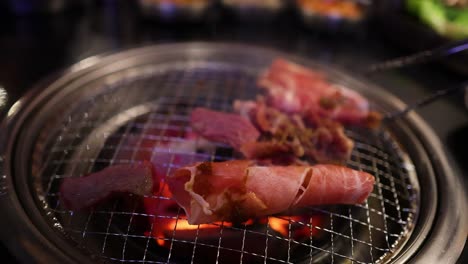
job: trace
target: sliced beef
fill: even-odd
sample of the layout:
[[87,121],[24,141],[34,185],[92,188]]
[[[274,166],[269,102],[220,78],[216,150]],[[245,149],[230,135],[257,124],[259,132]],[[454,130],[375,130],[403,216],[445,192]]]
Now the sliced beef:
[[191,112],[190,123],[193,130],[198,134],[206,139],[227,144],[238,150],[244,143],[255,142],[260,135],[259,131],[255,128],[249,120],[239,115],[210,110],[205,108],[196,108]]
[[64,203],[65,207],[71,210],[79,210],[91,208],[105,201],[113,195],[121,193],[131,193],[137,195],[152,195],[153,189],[157,189],[159,181],[156,180],[152,165],[148,161],[140,164],[127,164],[111,166],[100,171],[83,177],[69,178],[64,179],[60,187],[60,200]]
[[324,74],[294,63],[281,59],[277,59],[272,64],[260,77],[258,81],[259,86],[265,90],[267,94],[268,103],[277,108],[285,112],[299,114],[303,116],[317,115],[321,117],[329,118],[347,125],[358,125],[372,127],[378,126],[381,117],[378,113],[369,111],[369,102],[361,95],[357,92],[340,85],[333,84],[329,82]]

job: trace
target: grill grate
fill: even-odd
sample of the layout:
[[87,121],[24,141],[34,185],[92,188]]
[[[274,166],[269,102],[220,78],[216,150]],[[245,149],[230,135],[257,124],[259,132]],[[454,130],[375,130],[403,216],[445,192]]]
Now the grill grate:
[[[412,163],[387,130],[372,132],[356,129],[347,131],[348,135],[357,142],[348,166],[371,173],[376,177],[375,187],[367,202],[361,205],[312,207],[278,216],[271,216],[250,224],[232,225],[228,223],[215,223],[186,231],[183,210],[173,207],[170,214],[156,214],[144,212],[140,198],[129,195],[89,212],[74,212],[63,209],[58,198],[58,189],[63,178],[82,176],[113,164],[136,162],[148,159],[158,163],[167,175],[180,164],[180,159],[187,163],[203,160],[227,160],[236,156],[230,148],[222,144],[208,144],[202,140],[189,137],[188,115],[193,108],[201,106],[230,112],[233,99],[252,99],[258,91],[255,83],[257,72],[222,63],[200,63],[155,70],[146,70],[139,74],[109,81],[74,104],[69,111],[58,118],[58,125],[44,128],[34,152],[32,172],[33,177],[42,188],[37,190],[44,212],[51,217],[51,224],[65,233],[67,238],[106,261],[120,263],[262,263],[375,263],[390,259],[402,246],[412,231],[417,214],[419,194]],[[162,192],[144,199],[159,205],[171,199]],[[168,223],[172,219],[175,225],[171,229],[163,230],[157,241],[150,235],[163,227],[157,223]],[[180,146],[195,146],[196,151],[181,148],[168,149],[168,144]]]

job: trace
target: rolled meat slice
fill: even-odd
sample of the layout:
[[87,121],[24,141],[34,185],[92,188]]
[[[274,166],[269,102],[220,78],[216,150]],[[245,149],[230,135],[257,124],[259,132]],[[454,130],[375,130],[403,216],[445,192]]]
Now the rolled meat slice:
[[98,172],[90,174],[86,176],[77,178],[68,178],[64,179],[60,187],[59,195],[66,208],[73,210],[80,210],[89,208],[103,202],[113,195],[119,193],[130,193],[138,195],[151,195],[153,190],[160,188],[156,185],[160,182],[155,179],[155,175],[152,164],[148,162],[144,162],[139,164],[125,164],[108,167]]
[[331,165],[299,166],[257,166],[252,161],[244,160],[221,162],[204,162],[181,168],[168,177],[168,183],[173,196],[179,205],[185,210],[190,224],[196,224],[209,223],[215,221],[244,221],[249,218],[274,214],[290,209],[307,206],[333,204],[357,204],[365,201],[373,188],[374,177],[366,172],[358,171],[343,166]]

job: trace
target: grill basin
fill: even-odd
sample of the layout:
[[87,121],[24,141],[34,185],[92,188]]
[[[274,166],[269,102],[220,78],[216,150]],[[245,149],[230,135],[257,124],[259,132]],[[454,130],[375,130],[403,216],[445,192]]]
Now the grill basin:
[[[348,166],[371,173],[377,178],[374,190],[365,205],[313,207],[234,226],[229,223],[217,223],[192,228],[187,226],[181,209],[175,206],[153,213],[144,212],[140,198],[130,196],[121,198],[89,212],[66,211],[61,205],[57,194],[62,178],[82,176],[110,165],[148,160],[159,163],[168,175],[177,165],[176,161],[225,160],[234,158],[232,149],[219,143],[196,151],[171,150],[166,147],[168,142],[184,145],[203,146],[203,142],[184,137],[189,132],[188,115],[198,105],[229,112],[234,99],[254,99],[259,90],[256,86],[256,77],[277,57],[285,57],[327,73],[331,81],[359,91],[370,99],[374,108],[384,113],[403,108],[401,103],[378,88],[351,78],[326,66],[267,50],[225,45],[192,44],[142,48],[101,58],[95,62],[90,59],[74,66],[70,71],[48,85],[12,118],[10,133],[5,138],[13,138],[5,152],[5,198],[12,195],[17,199],[17,208],[46,242],[47,251],[60,251],[59,256],[48,256],[86,262],[91,258],[111,262],[186,263],[211,262],[234,263],[240,262],[303,263],[374,263],[409,259],[423,243],[423,238],[432,227],[438,198],[435,180],[450,176],[442,165],[433,162],[421,134],[428,132],[417,127],[421,122],[415,115],[387,124],[377,131],[354,129],[345,132],[357,142]],[[145,201],[162,206],[172,201],[167,193],[162,192],[150,197],[144,197]]]

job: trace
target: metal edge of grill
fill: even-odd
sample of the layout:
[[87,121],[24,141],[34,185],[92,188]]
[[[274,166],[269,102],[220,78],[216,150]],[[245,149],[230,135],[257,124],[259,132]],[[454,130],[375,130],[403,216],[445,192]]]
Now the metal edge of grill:
[[[25,212],[31,215],[24,214],[22,203],[29,203],[30,201],[19,201],[14,192],[7,190],[15,190],[24,188],[25,189],[20,196],[27,196],[27,188],[22,185],[27,184],[27,181],[21,181],[17,182],[11,178],[12,172],[14,168],[11,166],[12,162],[12,157],[8,154],[11,152],[6,152],[2,149],[4,154],[3,159],[3,164],[0,164],[4,166],[5,175],[7,192],[0,199],[6,199],[6,195],[11,202],[12,202],[6,210],[13,212],[17,215],[20,214],[18,221],[24,221],[22,228],[27,226],[33,230],[37,231],[39,229],[47,230],[48,226],[44,224],[41,228],[33,225],[37,222],[32,223],[30,219],[32,213],[37,217],[37,214],[32,212]],[[19,111],[20,115],[10,115],[11,117],[2,126],[10,128],[14,127],[15,129],[6,131],[11,132],[11,135],[2,136],[2,143],[9,142],[9,151],[13,151],[14,142],[7,139],[15,139],[15,137],[19,132],[18,124],[23,123],[20,120],[25,118],[24,113],[28,113],[28,111]],[[436,138],[429,132],[427,124],[426,126],[416,115],[412,114],[404,120],[413,128],[409,133],[419,132],[422,139],[428,138],[432,139]],[[443,157],[436,160],[429,161],[429,163],[434,164],[435,162],[436,167],[429,170],[435,170],[438,175],[447,175],[447,177],[454,178],[453,174],[449,172],[448,165]],[[117,59],[119,55],[124,58],[132,54],[143,54],[147,52],[151,53],[152,48],[150,47],[123,53],[112,56],[111,57],[110,61]],[[440,156],[443,152],[439,143],[435,150],[430,148],[432,147],[426,142],[421,144],[423,149],[418,151],[425,151],[431,153],[438,153]],[[41,240],[45,243],[42,246],[48,247],[53,246],[48,241],[44,241],[44,236],[49,236],[50,234],[45,233],[41,235],[36,232],[33,236]],[[405,253],[406,257],[400,256],[400,260],[405,260],[415,253],[416,249],[412,248],[403,253]],[[394,100],[392,100],[393,107],[402,108],[402,104],[396,99],[390,96]],[[184,46],[184,48],[192,48],[192,51],[197,49],[199,47],[204,46],[201,44],[190,45]],[[68,258],[77,259],[78,254],[73,253],[71,257],[70,254],[64,254],[63,257]],[[427,231],[430,227],[432,223],[428,223],[423,229],[418,222],[416,226]],[[415,242],[419,242],[420,245],[424,243],[423,238],[416,238],[412,237]],[[272,53],[277,56],[291,57],[283,54]],[[56,85],[57,89],[61,89],[61,85]],[[452,194],[460,196],[462,193],[454,193]],[[70,253],[74,251],[72,248],[68,248]],[[85,68],[91,71],[93,66],[88,67],[90,68]],[[160,50],[164,51],[164,46],[159,48]],[[63,252],[57,254],[57,256],[61,256]],[[1,146],[3,149],[6,144],[2,144]],[[52,89],[48,89],[52,95]],[[26,106],[31,108],[33,104]],[[18,226],[18,222],[12,226]],[[451,184],[446,184],[441,187],[447,186]],[[168,46],[168,48],[175,48],[172,46]],[[309,64],[308,62],[304,60],[305,64]],[[6,207],[4,202],[1,205]],[[36,102],[40,102],[36,97]],[[414,138],[417,142],[418,138],[414,137]],[[223,47],[223,45],[219,45],[218,47]],[[385,98],[389,96],[384,94]],[[55,242],[58,244],[61,242],[57,241]],[[427,250],[423,249],[422,253]],[[23,142],[19,142],[20,146]],[[28,209],[34,210],[32,207]],[[17,211],[23,212],[19,214]],[[61,80],[65,82],[68,80]],[[271,51],[265,51],[268,53]],[[21,146],[20,149],[24,149]],[[27,154],[26,152],[21,154]],[[20,158],[23,155],[19,155]],[[425,161],[421,162],[425,164]],[[442,164],[438,164],[439,161]],[[456,252],[452,254],[456,255]],[[443,199],[444,195],[441,196]],[[444,209],[443,204],[441,205]],[[425,150],[424,148],[429,148]],[[435,210],[433,209],[429,211]],[[410,240],[409,244],[411,244]]]

